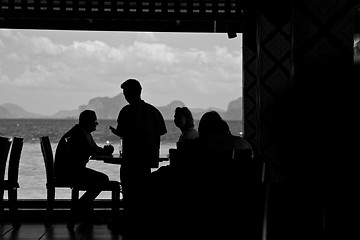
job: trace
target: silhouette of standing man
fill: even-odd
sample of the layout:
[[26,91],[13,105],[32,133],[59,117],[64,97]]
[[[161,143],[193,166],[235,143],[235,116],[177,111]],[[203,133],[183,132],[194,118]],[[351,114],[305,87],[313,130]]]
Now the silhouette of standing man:
[[123,154],[123,162],[120,169],[120,177],[122,186],[124,203],[126,206],[128,216],[133,217],[145,203],[140,201],[144,198],[145,185],[147,181],[147,177],[151,174],[151,167],[158,163],[159,159],[160,141],[160,136],[165,134],[167,131],[163,117],[158,109],[141,99],[141,94],[142,88],[139,82],[135,79],[129,79],[121,84],[124,96],[129,104],[123,107],[119,113],[117,121],[117,125],[116,129],[110,126],[110,130],[116,135],[122,138]]

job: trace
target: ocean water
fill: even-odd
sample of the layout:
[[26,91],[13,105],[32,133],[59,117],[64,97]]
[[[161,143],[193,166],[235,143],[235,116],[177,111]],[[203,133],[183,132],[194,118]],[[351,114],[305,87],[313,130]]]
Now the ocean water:
[[[44,160],[41,152],[39,138],[43,136],[49,136],[54,154],[58,142],[64,133],[77,123],[77,120],[71,119],[0,119],[0,135],[12,137],[17,136],[24,138],[24,144],[21,156],[19,170],[19,180],[20,188],[18,191],[18,199],[46,199],[46,181]],[[119,149],[119,141],[118,137],[112,134],[108,128],[110,125],[116,127],[116,120],[99,120],[99,124],[96,131],[92,133],[95,142],[102,147],[108,140],[114,146],[115,150]],[[168,133],[161,137],[160,157],[167,157],[170,148],[176,148],[176,142],[180,135],[180,130],[174,124],[172,120],[166,120],[166,124]],[[120,166],[108,164],[98,161],[89,161],[87,166],[96,170],[103,172],[108,175],[111,180],[120,180]],[[242,130],[242,123],[239,121],[227,121],[233,134],[238,135]],[[70,198],[70,189],[57,189],[56,194],[56,198]],[[110,192],[102,192],[98,198],[110,198]],[[162,162],[159,166],[167,165],[169,162]],[[195,121],[195,127],[197,127],[198,121]],[[7,198],[7,193],[5,193],[5,198]]]

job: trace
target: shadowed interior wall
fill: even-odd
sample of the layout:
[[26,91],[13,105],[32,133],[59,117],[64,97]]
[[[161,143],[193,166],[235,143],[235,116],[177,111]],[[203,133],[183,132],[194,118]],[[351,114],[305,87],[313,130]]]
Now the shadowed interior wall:
[[334,174],[338,167],[344,166],[335,160],[335,151],[328,150],[335,147],[333,142],[335,129],[342,127],[336,125],[335,115],[344,114],[343,110],[336,107],[342,83],[348,86],[353,64],[354,5],[352,1],[326,1],[316,0],[294,1],[279,0],[273,1],[259,0],[246,6],[244,13],[244,97],[245,137],[255,146],[258,157],[267,163],[268,175],[267,181],[272,183],[268,215],[269,221],[265,235],[270,239],[289,239],[289,233],[298,233],[295,238],[305,239],[310,235],[320,238],[334,230],[337,212],[333,208],[335,204],[332,198],[342,190],[333,188],[336,179]]
[[[274,117],[279,120],[280,116],[276,116],[272,113],[279,110],[276,105],[284,98],[292,101],[296,104],[301,104],[304,112],[297,112],[297,119],[303,121],[301,126],[293,126],[291,130],[301,127],[306,132],[311,131],[311,124],[316,118],[323,119],[318,112],[330,104],[323,104],[322,107],[317,106],[322,100],[326,103],[333,101],[337,93],[327,93],[324,89],[334,90],[334,84],[338,84],[337,77],[342,78],[350,77],[350,72],[345,72],[352,68],[353,60],[353,53],[354,15],[353,6],[350,1],[290,1],[280,0],[268,2],[260,0],[255,4],[247,5],[244,15],[244,98],[245,136],[256,148],[257,152],[263,159],[276,165],[287,165],[280,160],[279,151],[273,151],[276,147],[272,141],[276,136],[276,132],[270,129],[274,127]],[[332,94],[333,99],[322,98],[319,93],[328,95]],[[295,91],[295,85],[306,90],[306,92]],[[281,116],[289,119],[293,111]],[[280,179],[286,173],[279,169]],[[297,105],[291,108],[296,109]]]
[[[279,168],[273,169],[272,174],[274,178],[275,171],[281,171],[281,160],[279,154],[282,152],[275,150],[276,144],[273,140],[274,136],[273,125],[274,121],[272,112],[275,105],[283,94],[294,89],[293,72],[293,50],[291,16],[291,4],[287,1],[259,1],[245,10],[244,29],[243,37],[244,41],[244,96],[245,136],[256,148],[258,156],[265,162],[272,162],[272,167],[275,163]],[[283,177],[286,172],[278,173],[276,177]],[[281,9],[274,6],[279,6],[280,3]]]

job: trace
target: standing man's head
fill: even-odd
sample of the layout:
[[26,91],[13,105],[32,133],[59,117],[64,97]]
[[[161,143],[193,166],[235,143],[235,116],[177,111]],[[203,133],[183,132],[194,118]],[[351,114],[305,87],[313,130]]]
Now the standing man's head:
[[129,104],[133,104],[140,101],[141,99],[141,94],[142,88],[140,82],[135,79],[129,79],[127,80],[121,84],[121,88],[123,89],[123,93],[125,98]]
[[79,125],[88,133],[90,133],[96,130],[96,126],[98,125],[96,113],[94,111],[90,110],[85,110],[79,114]]

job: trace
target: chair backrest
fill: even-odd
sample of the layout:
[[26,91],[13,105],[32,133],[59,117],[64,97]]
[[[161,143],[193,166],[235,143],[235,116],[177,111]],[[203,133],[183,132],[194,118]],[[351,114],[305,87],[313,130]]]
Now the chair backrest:
[[42,136],[44,137],[40,137],[40,141],[41,149],[45,165],[46,173],[47,185],[52,184],[54,181],[54,159],[52,150],[49,137],[47,136]]
[[8,171],[8,180],[10,184],[17,184],[18,182],[18,176],[20,159],[23,146],[23,141],[24,139],[20,137],[14,137],[13,139],[11,148],[10,153]]
[[234,159],[239,160],[237,163],[239,167],[239,169],[244,169],[246,170],[241,172],[242,175],[244,179],[248,182],[256,183],[260,183],[262,182],[262,178],[263,164],[260,160],[261,159],[254,157],[254,152],[251,147],[251,149],[245,149],[235,150],[234,157]]
[[64,147],[66,156],[68,159],[71,155],[72,149],[72,143],[73,141],[71,137],[67,137],[63,139],[65,140],[65,142]]
[[3,181],[4,181],[6,165],[7,160],[10,148],[11,142],[11,138],[5,137],[0,136],[0,182]]

